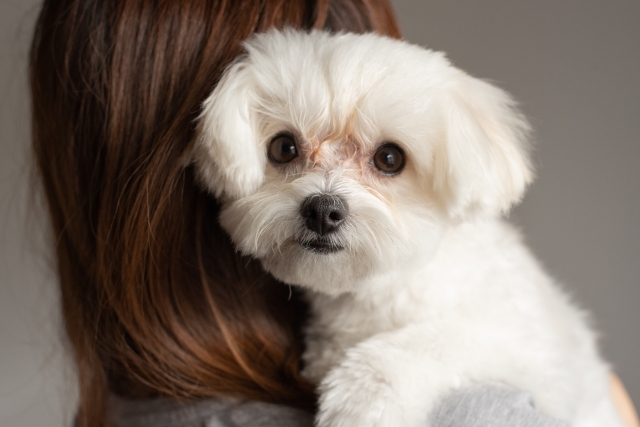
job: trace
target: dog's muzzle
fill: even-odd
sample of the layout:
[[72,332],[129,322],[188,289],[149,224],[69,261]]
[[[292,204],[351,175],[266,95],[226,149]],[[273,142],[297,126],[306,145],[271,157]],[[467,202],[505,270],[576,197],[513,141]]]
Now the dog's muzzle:
[[313,232],[316,237],[314,239],[306,241],[300,243],[304,248],[313,252],[324,254],[332,253],[345,249],[333,243],[328,239],[328,235],[335,232],[343,225],[348,214],[348,207],[345,201],[341,197],[323,194],[312,194],[306,198],[302,204],[300,212],[307,229]]

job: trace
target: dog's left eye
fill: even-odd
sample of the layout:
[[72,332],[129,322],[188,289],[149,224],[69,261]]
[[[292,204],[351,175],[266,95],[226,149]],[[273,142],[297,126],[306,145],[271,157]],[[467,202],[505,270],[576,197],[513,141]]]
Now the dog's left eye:
[[378,148],[373,157],[373,163],[375,167],[383,173],[389,175],[394,175],[399,173],[404,168],[405,162],[403,150],[395,144],[391,143],[386,143]]
[[271,161],[277,164],[281,164],[288,163],[298,156],[297,148],[295,143],[295,139],[293,135],[287,132],[277,134],[271,141],[269,148],[269,157]]

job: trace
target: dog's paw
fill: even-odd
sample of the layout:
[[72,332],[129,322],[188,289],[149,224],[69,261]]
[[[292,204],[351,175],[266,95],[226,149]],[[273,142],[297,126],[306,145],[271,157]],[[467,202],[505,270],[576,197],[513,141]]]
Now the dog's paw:
[[316,423],[317,427],[397,427],[405,425],[401,411],[397,404],[393,389],[384,380],[371,377],[360,377],[352,372],[336,369],[328,377],[323,383],[319,410]]
[[366,360],[350,357],[338,367],[331,370],[320,385],[320,406],[316,421],[317,427],[425,427],[429,403],[415,394],[415,388],[411,385],[416,378],[408,378],[400,372],[388,372],[370,359]]

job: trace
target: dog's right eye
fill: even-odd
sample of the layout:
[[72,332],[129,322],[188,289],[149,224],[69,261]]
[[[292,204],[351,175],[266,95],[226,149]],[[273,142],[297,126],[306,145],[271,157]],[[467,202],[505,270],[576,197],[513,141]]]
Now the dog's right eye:
[[395,175],[401,172],[405,165],[404,152],[400,147],[392,143],[386,143],[379,147],[374,155],[372,162],[379,171],[386,175]]
[[295,143],[295,139],[293,135],[287,132],[277,134],[271,141],[269,148],[269,158],[273,163],[280,164],[288,163],[298,156],[297,148]]

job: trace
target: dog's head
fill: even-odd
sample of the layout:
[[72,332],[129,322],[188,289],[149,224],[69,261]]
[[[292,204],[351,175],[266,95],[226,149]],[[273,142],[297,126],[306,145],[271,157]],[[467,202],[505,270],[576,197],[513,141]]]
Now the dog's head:
[[206,102],[199,120],[199,137],[193,152],[199,180],[222,201],[221,225],[229,232],[236,246],[244,253],[260,259],[267,270],[282,281],[333,294],[356,290],[364,284],[387,283],[410,271],[416,263],[424,263],[434,251],[442,232],[450,223],[473,218],[499,215],[520,199],[532,176],[527,154],[527,125],[506,93],[453,67],[444,55],[399,41],[370,34],[362,35],[271,31],[254,37],[245,44],[247,53],[230,67]]

